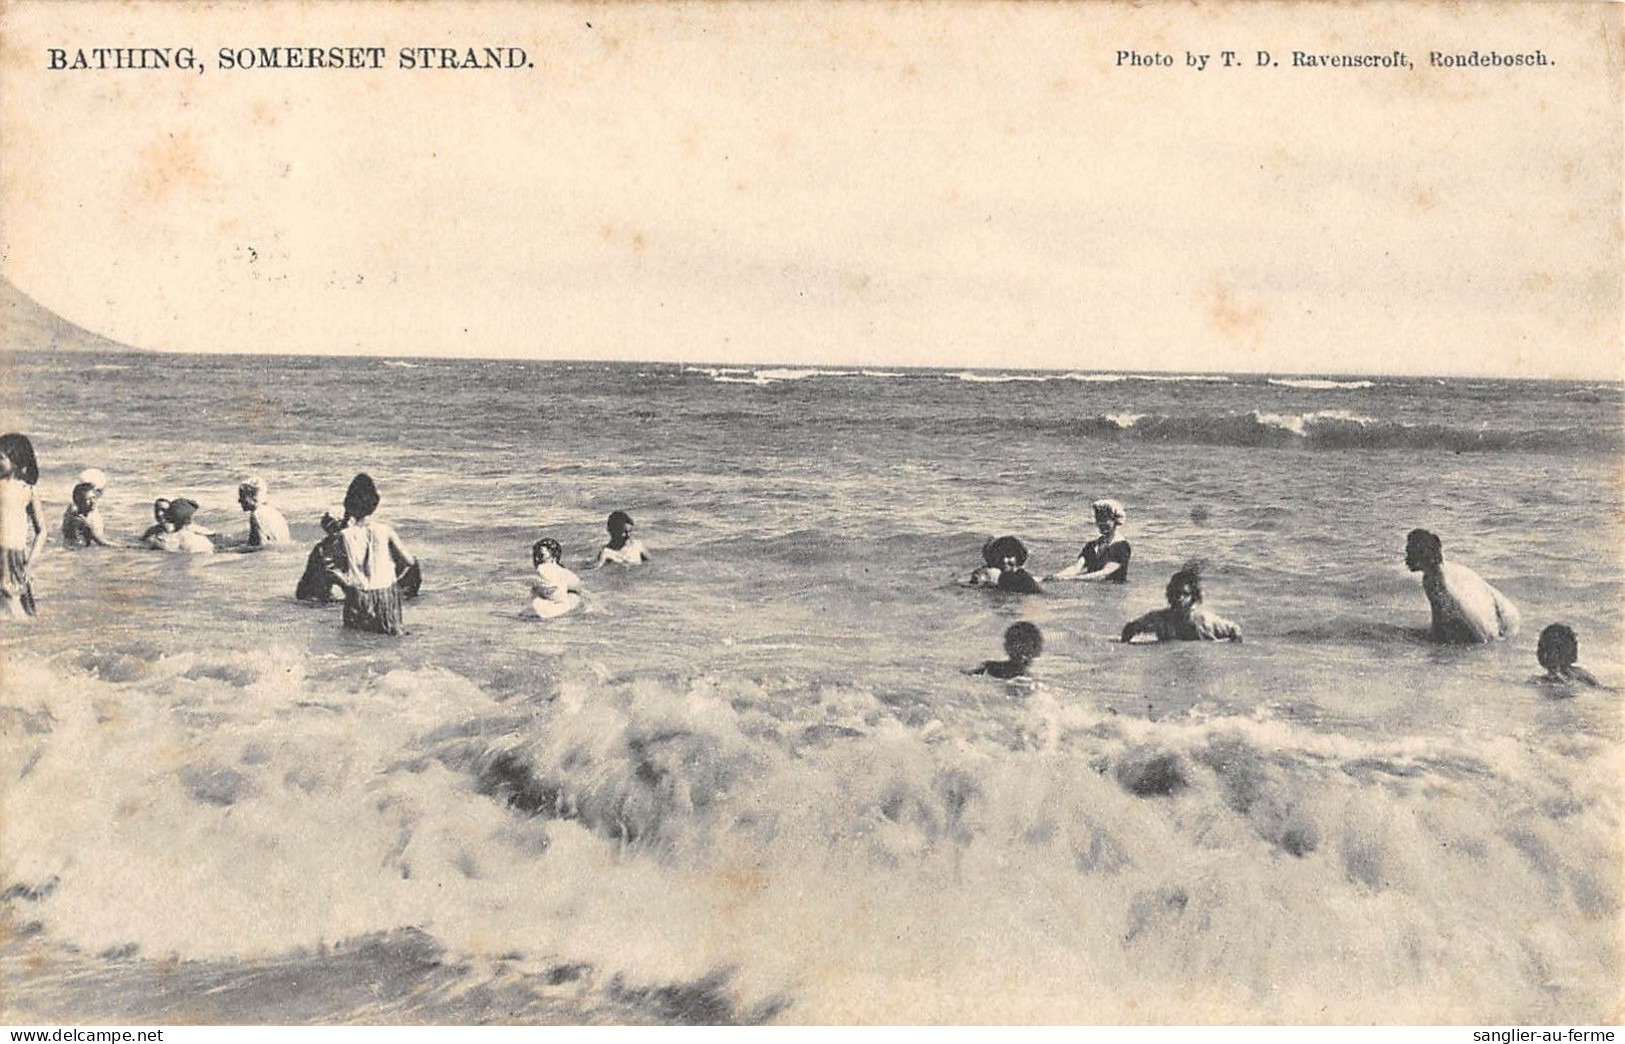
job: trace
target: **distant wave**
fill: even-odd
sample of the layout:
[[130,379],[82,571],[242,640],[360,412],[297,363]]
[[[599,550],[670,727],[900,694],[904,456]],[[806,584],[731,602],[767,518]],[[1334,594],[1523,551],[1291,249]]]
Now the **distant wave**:
[[1046,382],[1055,379],[1054,375],[1032,374],[985,373],[969,371],[962,371],[947,375],[955,379],[970,383]]
[[1256,410],[1243,414],[1183,416],[1113,412],[1078,422],[1073,426],[1089,433],[1142,440],[1230,446],[1307,446],[1317,448],[1406,448],[1460,451],[1492,451],[1617,450],[1621,445],[1621,431],[1577,426],[1543,429],[1464,428],[1438,424],[1414,424],[1384,420],[1342,409],[1292,413],[1275,413]]
[[697,373],[709,376],[718,383],[731,383],[759,385],[789,381],[798,381],[813,378],[870,377],[901,377],[903,374],[874,371],[863,371],[805,368],[763,368],[759,369],[720,367],[685,367],[684,372]]
[[971,383],[1045,382],[1062,381],[1085,383],[1117,383],[1127,381],[1168,382],[1231,383],[1231,378],[1221,375],[1157,374],[1125,374],[1069,372],[1061,374],[1049,373],[1023,373],[962,371],[947,374],[952,378]]
[[1353,449],[1411,449],[1462,452],[1617,452],[1625,447],[1625,434],[1618,427],[1600,428],[1596,424],[1541,428],[1462,427],[1443,424],[1417,424],[1382,419],[1338,408],[1298,413],[1252,410],[1244,413],[1176,414],[1114,410],[1080,418],[989,416],[964,417],[927,423],[923,430],[946,435],[1005,434],[1024,431],[1109,439],[1193,445],[1326,450]]
[[423,368],[423,364],[420,364],[397,360],[385,360],[384,365],[393,367],[410,369]]
[[1327,390],[1342,389],[1366,389],[1374,387],[1374,383],[1366,380],[1346,381],[1339,381],[1327,379],[1303,379],[1271,378],[1266,382],[1272,385],[1303,389]]

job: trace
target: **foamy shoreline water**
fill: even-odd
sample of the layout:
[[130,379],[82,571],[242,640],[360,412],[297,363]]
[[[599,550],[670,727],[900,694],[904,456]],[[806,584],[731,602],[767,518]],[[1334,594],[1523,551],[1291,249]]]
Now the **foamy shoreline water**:
[[[1592,666],[1618,681],[1619,387],[1378,379],[1371,387],[1139,379],[1000,382],[555,364],[22,356],[0,398],[40,449],[48,507],[80,466],[109,471],[109,528],[136,532],[151,496],[193,491],[215,529],[241,527],[229,492],[246,469],[266,475],[303,548],[319,510],[356,469],[378,476],[388,517],[426,562],[426,590],[400,643],[341,634],[333,613],[291,603],[302,554],[233,556],[205,565],[133,553],[51,553],[40,563],[40,621],[0,635],[5,667],[1,880],[14,937],[3,958],[7,1004],[39,1017],[84,1011],[161,1018],[140,987],[173,958],[197,990],[238,981],[259,1003],[208,1009],[225,1018],[399,1021],[446,1017],[621,1020],[1502,1021],[1606,1021],[1618,998],[1619,704],[1603,693],[1553,701],[1531,684],[1533,633],[1549,618],[1574,623]],[[1021,532],[1043,572],[1067,563],[1087,534],[1087,501],[1108,494],[1128,503],[1135,575],[1122,590],[1070,586],[1028,601],[954,589],[987,533]],[[1427,609],[1398,555],[1409,526],[1423,523],[1524,607],[1529,631],[1489,649],[1438,649],[1416,639]],[[551,626],[524,620],[524,548],[542,530],[559,535],[571,565],[593,552],[611,509],[630,509],[657,558],[646,571],[585,573],[601,611]],[[1210,561],[1210,600],[1248,627],[1245,646],[1141,650],[1109,641],[1123,620],[1157,604],[1166,572],[1191,556]],[[1018,617],[1037,621],[1048,638],[1036,692],[962,676]],[[392,984],[381,996],[287,985],[305,975]],[[359,379],[386,389],[371,402],[347,394]]]

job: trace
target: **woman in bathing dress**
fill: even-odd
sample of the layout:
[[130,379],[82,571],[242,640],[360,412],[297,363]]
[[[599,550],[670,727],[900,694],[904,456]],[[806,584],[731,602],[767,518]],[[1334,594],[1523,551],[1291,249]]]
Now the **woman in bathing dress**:
[[374,482],[365,472],[352,479],[344,500],[345,524],[339,531],[334,568],[329,575],[344,591],[343,625],[349,629],[389,635],[404,635],[401,591],[396,579],[417,563],[390,525],[372,519],[381,499]]
[[1072,565],[1044,579],[1049,580],[1068,580],[1126,582],[1132,547],[1118,532],[1127,517],[1122,503],[1111,498],[1094,501],[1092,507],[1095,520],[1100,536],[1083,546],[1077,559]]
[[21,433],[0,434],[0,614],[18,618],[33,617],[36,611],[29,572],[31,563],[44,548],[46,536],[43,510],[37,496],[38,464],[30,439]]

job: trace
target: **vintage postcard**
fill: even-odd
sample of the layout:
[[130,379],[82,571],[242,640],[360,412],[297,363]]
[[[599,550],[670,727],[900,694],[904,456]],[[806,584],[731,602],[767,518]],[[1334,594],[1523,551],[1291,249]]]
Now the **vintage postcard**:
[[62,3],[3,0],[0,30],[0,1018],[14,1025],[649,1023],[1447,1024],[1584,1027],[1620,1021],[1622,918],[1622,7],[1604,3]]

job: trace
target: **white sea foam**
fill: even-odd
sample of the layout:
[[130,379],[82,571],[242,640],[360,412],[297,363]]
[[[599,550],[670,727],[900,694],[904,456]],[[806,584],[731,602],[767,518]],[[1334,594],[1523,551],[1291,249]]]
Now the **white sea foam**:
[[1266,382],[1271,385],[1304,389],[1327,390],[1341,389],[1348,390],[1368,389],[1375,386],[1373,382],[1366,380],[1342,381],[1327,379],[1293,378],[1271,378]]
[[[1102,715],[1044,687],[1012,712],[1018,746],[960,725],[913,728],[859,686],[778,695],[750,681],[700,676],[684,686],[577,671],[551,700],[497,701],[454,672],[398,668],[354,686],[315,679],[308,653],[276,645],[253,653],[93,660],[99,677],[18,657],[8,663],[5,823],[0,879],[37,897],[12,902],[53,936],[93,951],[135,945],[147,957],[251,959],[414,925],[475,962],[500,954],[591,964],[631,985],[686,982],[732,968],[726,989],[741,1011],[782,1000],[795,1021],[1145,1018],[1138,1005],[1157,997],[1159,1018],[1194,1020],[1219,1000],[1261,1019],[1480,1018],[1542,1011],[1553,989],[1572,1012],[1612,1002],[1590,969],[1612,960],[1619,882],[1599,873],[1617,842],[1618,799],[1608,774],[1554,770],[1554,760],[1608,761],[1601,744],[1555,755],[1508,737],[1484,742],[1326,736],[1266,714],[1158,723]],[[1561,916],[1573,931],[1530,933],[1529,916]],[[1023,968],[1019,987],[988,994],[985,982]]]

